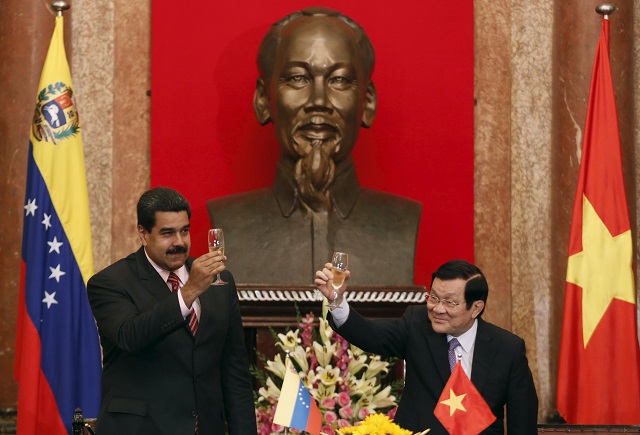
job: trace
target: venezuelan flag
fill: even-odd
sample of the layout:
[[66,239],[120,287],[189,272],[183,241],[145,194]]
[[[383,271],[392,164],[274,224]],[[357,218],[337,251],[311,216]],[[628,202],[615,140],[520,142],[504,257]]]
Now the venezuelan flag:
[[319,409],[314,399],[304,385],[292,364],[288,356],[285,363],[287,368],[284,379],[274,418],[274,423],[287,427],[302,430],[314,435],[319,435],[322,421],[322,417]]
[[73,96],[73,89],[63,41],[63,17],[58,15],[41,77],[30,138],[24,211],[21,275],[14,374],[19,384],[17,433],[22,435],[43,434],[71,434],[74,409],[80,407],[85,417],[97,417],[100,401],[101,355],[97,329],[87,298],[86,283],[93,272],[93,263],[88,200],[80,125]]

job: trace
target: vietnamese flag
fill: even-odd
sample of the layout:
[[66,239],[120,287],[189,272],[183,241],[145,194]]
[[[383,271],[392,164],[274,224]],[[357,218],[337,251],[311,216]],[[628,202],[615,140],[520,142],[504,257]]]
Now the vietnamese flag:
[[451,435],[477,435],[493,423],[496,419],[488,405],[467,376],[459,361],[454,368],[449,379],[442,392],[435,409],[434,414]]
[[581,162],[571,227],[557,387],[557,408],[564,419],[571,424],[640,424],[640,352],[636,316],[636,300],[632,262],[632,237],[630,226],[623,174],[619,131],[609,56],[609,21],[605,16],[595,57],[585,125]]

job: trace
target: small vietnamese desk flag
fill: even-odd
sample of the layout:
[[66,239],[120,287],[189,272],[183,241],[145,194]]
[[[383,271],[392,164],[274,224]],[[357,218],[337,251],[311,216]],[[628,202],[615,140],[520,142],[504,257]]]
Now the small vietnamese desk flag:
[[434,414],[451,435],[477,435],[494,422],[496,418],[484,399],[467,376],[462,367],[459,360],[455,366],[434,410]]
[[74,409],[81,408],[84,417],[97,417],[100,401],[101,356],[97,328],[88,302],[86,282],[93,272],[93,264],[88,202],[83,151],[78,116],[74,103],[71,79],[63,43],[63,16],[58,16],[41,76],[29,145],[24,217],[20,287],[14,375],[19,384],[17,432],[22,435],[48,434],[71,434]]
[[609,20],[604,18],[595,57],[585,125],[580,168],[571,226],[557,386],[557,407],[563,418],[570,424],[640,424],[640,354],[636,315],[636,300],[632,262],[632,238],[623,175],[619,130],[609,56]]
[[319,435],[322,421],[322,417],[319,409],[314,399],[304,385],[296,371],[288,355],[285,362],[286,371],[273,422],[279,425],[302,430],[314,435]]

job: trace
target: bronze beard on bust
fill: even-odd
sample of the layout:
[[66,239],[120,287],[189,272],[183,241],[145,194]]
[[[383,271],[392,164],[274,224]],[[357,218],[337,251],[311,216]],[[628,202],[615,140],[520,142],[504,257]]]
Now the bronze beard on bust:
[[239,283],[276,284],[312,284],[315,270],[330,260],[333,250],[349,253],[349,270],[357,271],[350,285],[413,285],[414,256],[422,204],[415,201],[359,186],[351,155],[361,126],[371,127],[377,108],[377,93],[371,77],[374,65],[373,47],[363,29],[349,18],[331,9],[315,7],[293,13],[274,24],[263,38],[258,55],[259,76],[254,96],[254,111],[261,126],[272,122],[283,154],[277,166],[276,178],[273,187],[207,200],[211,225],[225,230],[227,265]]

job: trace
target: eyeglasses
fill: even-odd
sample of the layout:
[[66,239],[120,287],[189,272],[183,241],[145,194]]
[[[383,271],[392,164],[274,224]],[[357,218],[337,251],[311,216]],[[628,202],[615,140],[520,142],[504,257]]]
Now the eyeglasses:
[[[455,309],[462,303],[446,299],[441,299],[436,296],[431,292],[426,292],[425,296],[427,304],[434,307],[442,303],[445,308],[450,309]],[[467,301],[462,301],[465,302]]]

